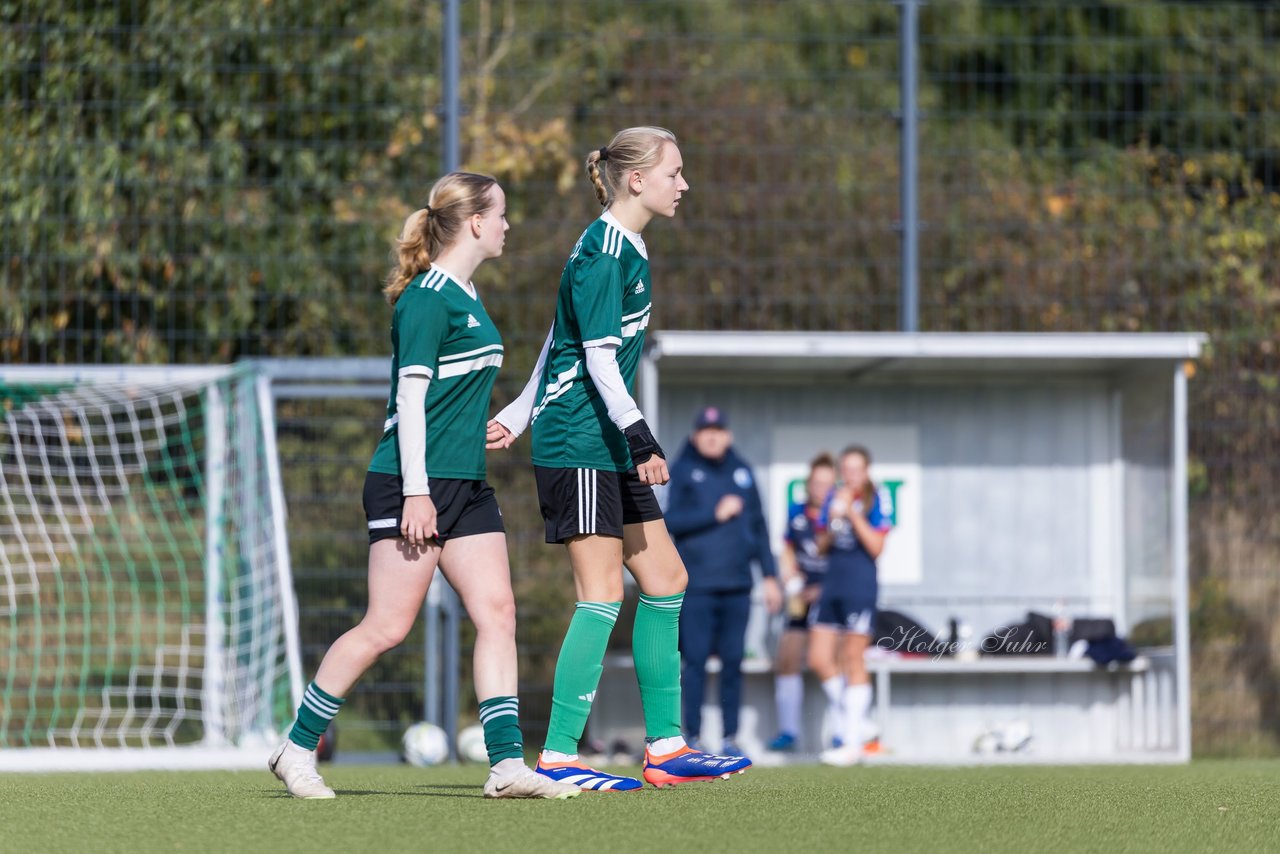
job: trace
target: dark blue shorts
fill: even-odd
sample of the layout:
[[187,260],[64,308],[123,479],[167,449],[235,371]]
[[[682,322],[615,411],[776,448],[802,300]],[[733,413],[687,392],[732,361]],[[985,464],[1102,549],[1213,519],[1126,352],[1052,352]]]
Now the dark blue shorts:
[[833,588],[829,583],[824,589],[821,597],[810,610],[809,625],[833,628],[856,634],[871,635],[873,631],[877,594],[877,588],[869,585]]

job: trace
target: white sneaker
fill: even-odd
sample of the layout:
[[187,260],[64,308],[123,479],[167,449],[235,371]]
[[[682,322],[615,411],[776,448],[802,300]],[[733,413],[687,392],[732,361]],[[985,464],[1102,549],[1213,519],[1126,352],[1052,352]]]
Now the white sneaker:
[[490,769],[490,774],[484,785],[484,798],[532,798],[565,799],[575,797],[581,794],[582,790],[576,785],[558,781],[537,773],[525,765],[523,761],[517,758],[509,758],[499,762]]
[[863,759],[863,752],[860,745],[847,745],[825,750],[820,754],[820,761],[824,764],[839,767],[848,767],[859,764]]
[[272,755],[268,762],[268,768],[278,779],[284,783],[289,794],[296,798],[311,799],[331,799],[335,797],[334,791],[326,785],[316,769],[316,753],[305,749],[287,739]]

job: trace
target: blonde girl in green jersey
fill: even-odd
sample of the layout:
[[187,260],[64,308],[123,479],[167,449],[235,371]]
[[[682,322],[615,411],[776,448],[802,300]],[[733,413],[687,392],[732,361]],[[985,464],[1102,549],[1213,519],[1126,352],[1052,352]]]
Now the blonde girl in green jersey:
[[547,541],[566,544],[578,600],[557,663],[548,736],[536,770],[549,778],[597,791],[633,791],[643,786],[639,779],[602,772],[582,764],[577,750],[600,678],[604,653],[623,598],[623,564],[631,572],[641,591],[633,637],[633,656],[641,693],[646,731],[645,780],[658,786],[729,776],[751,765],[744,757],[718,757],[690,749],[681,736],[678,625],[688,575],[669,535],[652,488],[669,480],[666,459],[631,395],[652,306],[653,285],[642,231],[656,217],[673,217],[688,186],[683,175],[683,161],[674,134],[660,127],[627,128],[586,158],[586,170],[604,211],[584,232],[572,251],[561,277],[555,318],[530,381],[519,398],[488,423],[489,448],[505,448],[532,423],[533,461]]
[[391,390],[384,429],[365,478],[364,499],[370,542],[368,569],[369,599],[364,620],[333,642],[305,693],[289,736],[269,759],[269,768],[295,798],[334,798],[315,768],[315,749],[319,738],[358,679],[380,655],[401,643],[416,621],[437,565],[458,593],[476,627],[474,679],[491,767],[484,789],[485,797],[563,798],[578,795],[580,790],[535,773],[525,764],[518,716],[515,611],[503,524],[493,490],[485,481],[485,435],[491,389],[504,354],[501,337],[485,310],[471,277],[483,261],[501,255],[507,226],[504,192],[493,177],[458,171],[444,176],[433,185],[426,207],[410,215],[397,242],[397,262],[383,291],[393,308],[391,328]]

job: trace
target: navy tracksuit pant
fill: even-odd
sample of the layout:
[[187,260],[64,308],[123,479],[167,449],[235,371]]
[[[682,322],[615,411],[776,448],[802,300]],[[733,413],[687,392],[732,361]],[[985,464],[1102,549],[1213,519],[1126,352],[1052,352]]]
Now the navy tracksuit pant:
[[688,736],[696,738],[701,734],[701,711],[705,690],[707,659],[714,654],[718,656],[722,665],[720,676],[720,702],[726,738],[737,734],[741,695],[741,665],[750,607],[750,588],[727,591],[686,591],[680,618],[680,645],[684,663],[682,676],[684,729]]

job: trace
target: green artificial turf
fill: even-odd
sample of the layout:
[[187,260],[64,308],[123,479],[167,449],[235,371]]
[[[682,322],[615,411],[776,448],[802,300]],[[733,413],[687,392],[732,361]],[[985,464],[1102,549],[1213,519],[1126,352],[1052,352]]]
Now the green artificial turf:
[[151,772],[108,774],[0,774],[0,852],[266,851],[323,854],[412,851],[543,852],[826,852],[1097,852],[1280,851],[1280,763],[1268,761],[1201,761],[1185,766],[929,768],[880,766],[845,769],[806,767],[754,769],[729,781],[625,793],[587,793],[568,801],[485,801],[480,790],[485,770],[474,766],[416,769],[403,766],[321,766],[339,798],[330,802],[290,800],[268,772]]

